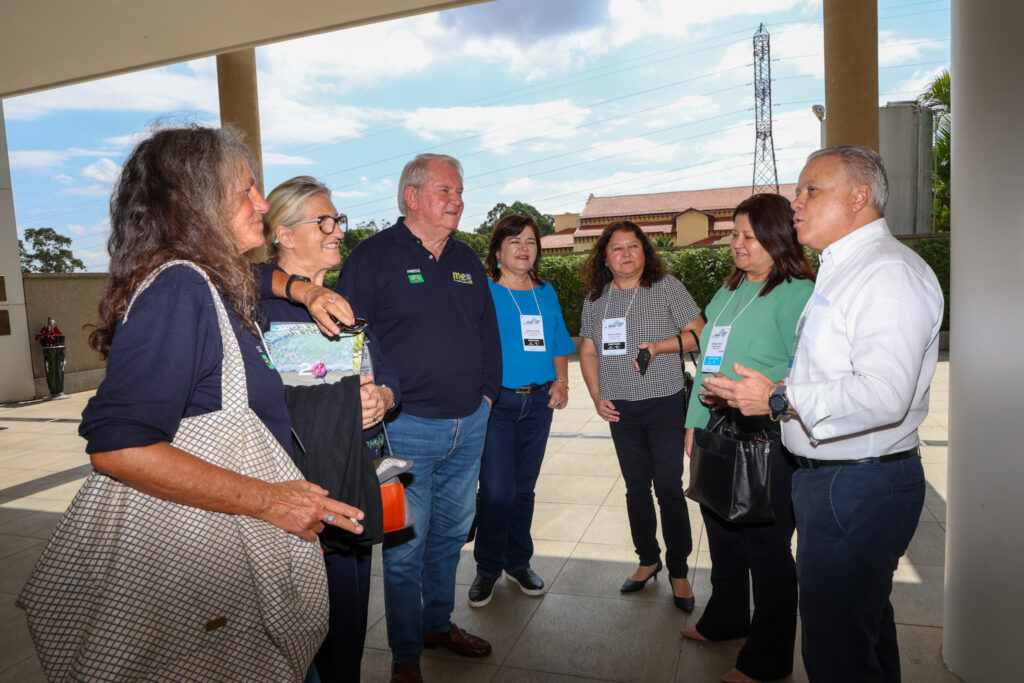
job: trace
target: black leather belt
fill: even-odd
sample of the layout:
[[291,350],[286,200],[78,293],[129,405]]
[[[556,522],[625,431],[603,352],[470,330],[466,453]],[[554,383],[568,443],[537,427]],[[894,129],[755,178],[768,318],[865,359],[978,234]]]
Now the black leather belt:
[[501,389],[519,394],[529,394],[537,390],[546,390],[552,385],[552,380],[542,384],[530,383],[532,384],[517,388],[503,387]]
[[799,456],[794,456],[797,465],[801,468],[813,469],[823,467],[834,466],[857,465],[889,462],[901,460],[917,455],[919,451],[917,447],[905,451],[876,457],[845,460],[834,460],[812,459],[806,458]]

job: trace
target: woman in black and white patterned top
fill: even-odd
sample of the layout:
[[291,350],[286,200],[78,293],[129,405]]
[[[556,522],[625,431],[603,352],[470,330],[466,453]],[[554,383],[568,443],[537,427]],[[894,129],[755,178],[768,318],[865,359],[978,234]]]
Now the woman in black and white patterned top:
[[[583,276],[589,290],[582,312],[580,359],[582,373],[599,415],[609,423],[626,489],[627,514],[640,567],[622,585],[622,593],[638,591],[662,569],[654,504],[651,494],[652,481],[660,509],[667,564],[672,585],[674,605],[689,613],[696,603],[688,579],[687,558],[692,549],[690,525],[682,486],[685,402],[682,370],[678,355],[681,350],[695,350],[704,322],[692,297],[678,280],[664,272],[663,264],[641,228],[629,221],[616,221],[604,230],[584,265]],[[645,374],[640,374],[636,359],[640,349],[646,349],[651,357]]]

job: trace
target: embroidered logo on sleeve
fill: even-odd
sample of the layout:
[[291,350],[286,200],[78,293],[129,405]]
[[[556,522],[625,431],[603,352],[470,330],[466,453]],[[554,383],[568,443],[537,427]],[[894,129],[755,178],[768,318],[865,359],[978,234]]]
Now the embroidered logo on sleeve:
[[453,271],[452,276],[453,280],[460,283],[472,285],[473,283],[472,274],[467,272],[468,273],[461,273]]

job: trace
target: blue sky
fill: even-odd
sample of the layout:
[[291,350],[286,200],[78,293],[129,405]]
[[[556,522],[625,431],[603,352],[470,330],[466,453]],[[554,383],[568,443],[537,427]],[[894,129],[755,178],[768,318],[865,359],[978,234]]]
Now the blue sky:
[[[771,34],[774,140],[780,182],[794,182],[805,157],[818,146],[819,126],[810,106],[824,102],[822,9],[820,0],[733,0],[716,3],[676,0],[501,0],[491,3],[361,27],[257,48],[266,189],[300,173],[319,177],[332,188],[334,202],[354,225],[367,220],[390,223],[397,215],[395,184],[405,161],[423,150],[458,156],[465,168],[464,230],[473,231],[496,202],[526,201],[546,213],[579,212],[590,194],[608,195],[748,185],[751,181],[754,143],[752,36],[762,21]],[[106,269],[107,202],[125,154],[156,121],[219,121],[215,59],[209,58],[5,100],[4,109],[18,229],[49,226],[72,238],[75,253],[95,273]],[[878,0],[880,103],[912,99],[950,62],[950,1]]]

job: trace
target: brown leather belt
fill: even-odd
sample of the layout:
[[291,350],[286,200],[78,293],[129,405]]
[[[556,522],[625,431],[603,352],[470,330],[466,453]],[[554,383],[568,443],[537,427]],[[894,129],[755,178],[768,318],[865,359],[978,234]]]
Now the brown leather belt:
[[835,466],[858,465],[876,463],[882,463],[902,460],[917,455],[919,451],[917,447],[905,451],[876,457],[847,460],[835,460],[813,459],[806,458],[799,456],[794,456],[797,465],[801,468],[813,469],[822,467]]
[[529,385],[523,386],[518,388],[502,387],[503,390],[510,391],[519,394],[529,394],[537,390],[547,390],[551,385],[553,381],[549,381],[542,384],[537,384],[533,383]]

